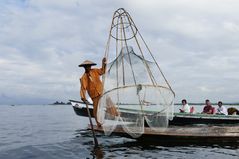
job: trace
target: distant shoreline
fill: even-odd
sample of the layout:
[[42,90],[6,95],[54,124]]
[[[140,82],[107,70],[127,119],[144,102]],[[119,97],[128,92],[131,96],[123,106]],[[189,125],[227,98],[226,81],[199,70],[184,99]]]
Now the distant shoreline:
[[51,104],[48,105],[70,105],[72,103],[70,102],[65,103],[61,101],[59,102],[57,101]]
[[[69,102],[55,101],[57,102],[45,104],[8,104],[10,103],[4,104],[0,104],[1,105],[17,106],[18,105],[71,105],[71,103]],[[204,103],[187,103],[191,106],[203,106],[206,104]],[[239,106],[239,103],[223,103],[223,105],[230,106]],[[181,103],[175,103],[173,104],[177,106],[182,105]],[[213,105],[217,105],[217,103],[210,103]]]

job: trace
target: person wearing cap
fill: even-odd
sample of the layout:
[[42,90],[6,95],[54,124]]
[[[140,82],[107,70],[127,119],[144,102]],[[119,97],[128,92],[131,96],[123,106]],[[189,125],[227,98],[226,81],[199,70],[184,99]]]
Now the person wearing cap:
[[105,73],[106,67],[106,58],[103,58],[102,61],[102,68],[98,69],[99,68],[92,68],[90,67],[95,65],[97,64],[93,62],[88,60],[84,61],[83,63],[78,66],[80,67],[84,67],[85,71],[85,72],[80,79],[81,86],[80,91],[80,95],[83,102],[88,104],[89,103],[86,98],[86,90],[93,102],[93,114],[95,118],[98,127],[99,126],[100,128],[101,124],[100,124],[97,119],[97,115],[98,103],[101,96],[103,92],[103,85],[100,79],[100,75],[101,76]]

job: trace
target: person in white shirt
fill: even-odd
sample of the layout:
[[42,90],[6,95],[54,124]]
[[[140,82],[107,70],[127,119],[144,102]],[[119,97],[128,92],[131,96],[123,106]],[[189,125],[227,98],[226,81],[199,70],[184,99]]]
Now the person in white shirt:
[[190,107],[187,103],[186,99],[183,99],[182,102],[182,107],[183,108],[179,109],[181,113],[190,113]]
[[221,101],[219,101],[218,104],[218,106],[216,114],[224,115],[228,115],[228,114],[227,110],[225,106],[223,106]]

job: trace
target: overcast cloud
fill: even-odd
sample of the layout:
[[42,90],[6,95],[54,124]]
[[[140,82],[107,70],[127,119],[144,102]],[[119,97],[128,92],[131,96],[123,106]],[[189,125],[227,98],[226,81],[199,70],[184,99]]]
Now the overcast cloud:
[[95,0],[23,0],[8,0],[0,2],[0,104],[25,104],[50,103],[58,100],[79,99],[79,78],[84,70],[76,66],[87,58],[100,64],[103,56],[112,16],[116,9],[123,7],[130,13],[144,38],[154,54],[169,82],[176,93],[176,103],[185,97],[190,102],[202,102],[207,98],[214,102],[221,100],[227,102],[239,102],[239,84],[239,16],[239,0],[177,0],[173,1],[157,0],[142,1],[136,0],[103,0],[99,1]]

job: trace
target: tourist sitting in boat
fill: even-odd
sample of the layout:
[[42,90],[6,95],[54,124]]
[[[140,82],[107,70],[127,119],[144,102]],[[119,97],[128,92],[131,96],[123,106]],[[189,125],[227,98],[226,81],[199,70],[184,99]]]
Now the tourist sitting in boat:
[[80,67],[84,67],[85,71],[85,72],[81,78],[80,79],[81,86],[80,93],[81,98],[84,103],[89,104],[89,103],[86,98],[86,90],[93,102],[93,113],[98,127],[102,126],[101,125],[98,121],[97,119],[97,115],[98,103],[101,96],[103,92],[103,87],[102,83],[99,77],[105,73],[106,65],[106,58],[103,58],[102,63],[102,68],[99,69],[95,68],[93,69],[90,67],[97,64],[87,60],[83,62],[83,63],[78,66]]
[[203,109],[203,112],[201,113],[206,114],[215,114],[215,109],[216,108],[212,107],[210,100],[206,99],[208,100],[205,100],[205,104],[206,104]]
[[224,115],[228,115],[228,114],[227,110],[225,106],[223,106],[221,101],[219,101],[218,104],[218,106],[216,114]]
[[187,102],[186,99],[183,99],[182,102],[182,107],[183,108],[179,109],[181,113],[190,113],[190,107]]
[[239,115],[239,110],[235,109],[237,108],[232,107],[230,108],[228,108],[227,112],[228,110],[228,115]]

